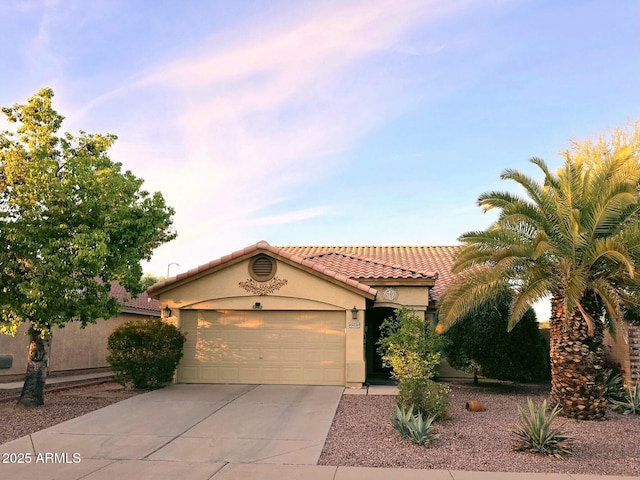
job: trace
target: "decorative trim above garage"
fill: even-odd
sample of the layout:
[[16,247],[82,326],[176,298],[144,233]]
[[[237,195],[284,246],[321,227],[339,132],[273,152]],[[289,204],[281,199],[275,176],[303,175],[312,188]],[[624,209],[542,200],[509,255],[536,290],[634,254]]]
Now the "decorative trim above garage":
[[280,289],[289,282],[285,279],[281,279],[277,277],[273,277],[272,279],[266,282],[258,282],[253,279],[248,279],[242,282],[239,282],[239,286],[248,292],[256,295],[263,296],[271,294]]

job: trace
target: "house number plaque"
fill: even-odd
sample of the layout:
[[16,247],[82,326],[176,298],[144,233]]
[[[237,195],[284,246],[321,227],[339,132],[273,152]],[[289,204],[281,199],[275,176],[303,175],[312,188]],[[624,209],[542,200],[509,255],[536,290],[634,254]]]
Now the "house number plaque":
[[361,326],[360,322],[349,322],[349,328],[352,328],[359,329]]

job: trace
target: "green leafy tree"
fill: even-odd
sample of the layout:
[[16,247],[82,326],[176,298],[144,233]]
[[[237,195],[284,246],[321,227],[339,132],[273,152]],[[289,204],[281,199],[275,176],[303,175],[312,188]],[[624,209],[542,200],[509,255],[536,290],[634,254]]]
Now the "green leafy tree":
[[442,300],[440,307],[440,323],[446,328],[473,312],[507,286],[513,295],[508,328],[513,328],[535,301],[551,297],[551,339],[550,352],[553,402],[561,407],[563,415],[580,419],[598,419],[604,416],[606,404],[603,368],[603,332],[606,324],[624,320],[624,307],[637,308],[638,286],[636,267],[640,245],[637,225],[640,208],[638,193],[640,175],[639,146],[640,135],[637,122],[630,131],[617,129],[609,139],[600,138],[594,142],[575,143],[564,153],[565,163],[554,175],[540,158],[531,160],[543,173],[541,183],[511,168],[503,172],[502,179],[515,181],[525,192],[526,197],[507,192],[489,192],[481,195],[477,203],[486,210],[497,209],[500,217],[486,230],[466,233],[459,238],[465,244],[452,270],[459,274],[458,279]]
[[109,294],[112,281],[117,281],[132,294],[142,292],[140,260],[149,259],[154,249],[175,236],[171,228],[173,209],[168,207],[160,193],[151,194],[141,189],[143,181],[109,158],[108,151],[116,139],[113,135],[88,134],[81,132],[77,138],[68,133],[57,135],[64,119],[52,107],[53,90],[44,88],[23,104],[1,109],[16,131],[2,131],[0,138],[0,332],[15,335],[20,324],[28,321],[30,341],[26,377],[19,403],[28,406],[43,405],[47,363],[52,329],[73,321],[80,322],[83,327],[99,318],[109,318],[119,314],[120,306]]
[[167,277],[158,276],[148,273],[147,273],[142,276],[141,281],[141,285],[143,290],[147,289],[156,283],[160,281],[165,279]]
[[511,297],[507,290],[496,302],[484,304],[476,313],[467,315],[444,333],[445,345],[443,353],[452,367],[474,373],[474,382],[478,384],[478,375],[500,380],[531,382],[549,380],[549,355],[539,331],[535,313],[532,309],[528,310],[512,330],[508,331],[509,308]]

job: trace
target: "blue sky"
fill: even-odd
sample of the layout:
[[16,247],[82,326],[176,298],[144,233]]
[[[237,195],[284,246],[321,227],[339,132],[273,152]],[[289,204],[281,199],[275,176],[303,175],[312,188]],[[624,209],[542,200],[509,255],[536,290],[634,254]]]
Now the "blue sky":
[[403,244],[450,245],[465,231],[486,228],[493,218],[474,206],[478,195],[486,190],[514,188],[498,179],[504,167],[537,174],[527,159],[537,155],[556,167],[569,140],[591,137],[640,116],[640,4],[635,0],[581,1],[534,0],[432,1],[395,0],[321,1],[258,1],[4,0],[0,5],[4,44],[0,58],[0,106],[23,102],[44,85],[54,88],[56,109],[67,118],[62,130],[113,133],[119,137],[111,157],[144,179],[147,190],[160,190],[175,209],[176,240],[158,249],[145,270],[165,276],[170,262],[173,275],[264,239],[274,245],[305,244]]

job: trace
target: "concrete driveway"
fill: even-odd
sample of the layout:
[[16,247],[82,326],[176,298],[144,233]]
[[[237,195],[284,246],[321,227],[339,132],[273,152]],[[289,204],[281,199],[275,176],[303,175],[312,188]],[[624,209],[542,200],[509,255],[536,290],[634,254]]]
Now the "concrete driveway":
[[344,387],[241,385],[173,385],[164,389],[140,395],[0,446],[0,477],[9,479],[36,478],[84,479],[91,480],[134,477],[138,480],[151,479],[208,479],[227,464],[263,464],[316,465]]

